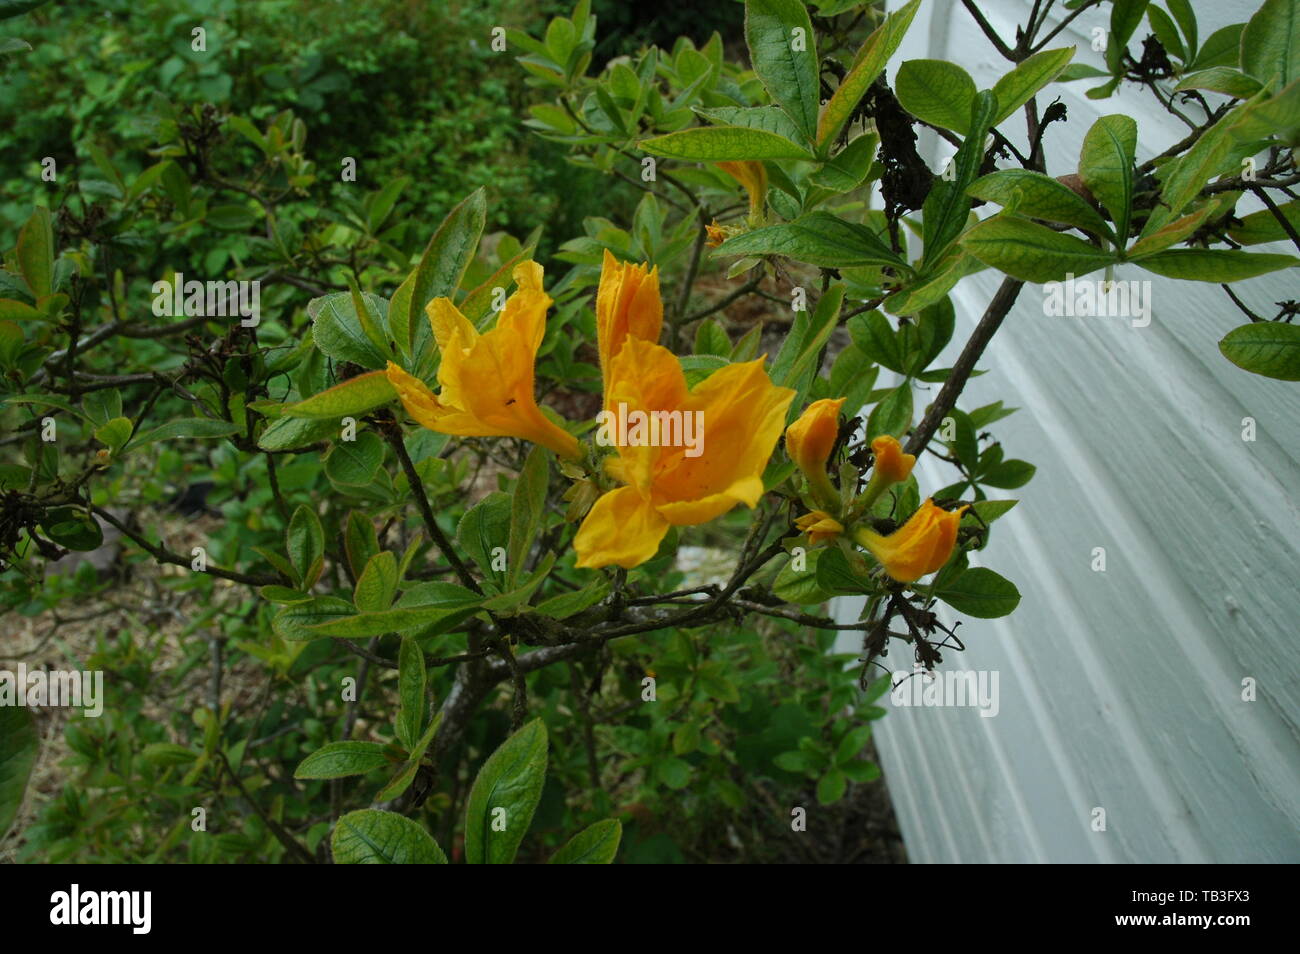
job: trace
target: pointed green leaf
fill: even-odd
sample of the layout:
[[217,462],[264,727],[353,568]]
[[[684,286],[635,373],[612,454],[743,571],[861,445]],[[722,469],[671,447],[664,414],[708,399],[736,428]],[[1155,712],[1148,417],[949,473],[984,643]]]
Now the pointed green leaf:
[[547,731],[542,721],[536,718],[507,739],[485,762],[474,782],[467,802],[465,836],[465,859],[470,864],[508,864],[513,862],[519,845],[528,829],[540,797],[547,770]]
[[774,101],[788,113],[806,139],[811,141],[817,124],[820,101],[818,74],[819,65],[811,23],[807,10],[801,0],[746,0],[745,34],[753,67]]
[[1219,343],[1220,350],[1230,361],[1245,370],[1268,377],[1289,381],[1300,381],[1300,326],[1276,322],[1254,322],[1239,327],[1228,333]]
[[640,148],[653,155],[696,161],[762,160],[769,159],[813,159],[812,152],[779,135],[767,131],[736,126],[700,126],[640,141]]
[[331,838],[331,850],[336,864],[447,864],[447,857],[426,830],[415,821],[393,812],[364,809],[347,813],[338,820]]
[[881,26],[870,35],[857,54],[854,64],[842,81],[820,116],[817,132],[818,148],[824,153],[846,125],[864,94],[886,66],[888,60],[898,48],[920,5],[920,0],[911,0],[907,4],[889,15]]
[[1119,113],[1099,118],[1086,134],[1079,160],[1079,174],[1089,190],[1109,212],[1115,225],[1114,233],[1120,245],[1126,245],[1134,191],[1134,160],[1137,137],[1137,125],[1131,117]]
[[1069,272],[1078,277],[1116,262],[1115,255],[1074,237],[1057,232],[1047,227],[1014,215],[1002,214],[985,220],[970,229],[962,239],[962,245],[969,253],[990,266],[1018,279],[1037,283],[1063,280]]
[[616,856],[622,833],[621,823],[616,819],[607,819],[596,823],[571,838],[550,860],[550,864],[611,864]]

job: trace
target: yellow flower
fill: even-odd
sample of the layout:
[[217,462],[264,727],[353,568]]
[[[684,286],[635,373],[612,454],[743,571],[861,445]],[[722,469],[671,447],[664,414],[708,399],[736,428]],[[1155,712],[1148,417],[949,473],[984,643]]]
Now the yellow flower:
[[827,542],[836,538],[844,530],[844,526],[824,511],[816,510],[797,518],[795,522],[796,527],[807,534],[811,545],[815,546],[823,542]]
[[578,568],[616,565],[630,569],[652,558],[670,525],[700,525],[725,513],[741,502],[753,508],[763,494],[762,473],[780,435],[794,391],[774,386],[763,368],[763,359],[722,367],[688,391],[679,359],[667,349],[638,337],[628,337],[605,369],[605,403],[628,413],[659,414],[663,420],[691,421],[708,438],[697,448],[631,440],[616,444],[617,456],[609,460],[606,471],[623,485],[599,497],[574,538]]
[[894,533],[884,536],[864,527],[859,527],[854,536],[881,564],[888,575],[899,582],[910,583],[943,567],[951,556],[955,545],[961,516],[968,507],[964,506],[954,511],[945,511],[929,499]]
[[726,161],[717,163],[718,167],[741,184],[746,190],[749,200],[750,225],[757,225],[761,222],[767,190],[767,174],[763,163],[758,161]]
[[877,474],[882,481],[891,484],[908,480],[916,460],[914,455],[903,453],[901,445],[893,436],[884,435],[875,438],[871,443],[874,458],[873,479]]
[[648,269],[644,264],[620,263],[606,248],[598,288],[596,306],[599,354],[602,371],[607,375],[610,363],[630,336],[652,342],[658,342],[662,324],[663,311],[657,267]]
[[728,230],[723,226],[719,225],[716,219],[705,227],[707,236],[706,245],[712,248],[719,247],[729,236]]
[[580,459],[581,453],[577,439],[542,414],[534,395],[534,362],[545,331],[545,314],[552,301],[542,288],[543,269],[532,261],[519,264],[512,273],[518,290],[508,299],[495,327],[482,335],[448,298],[438,297],[429,303],[427,310],[442,359],[437,375],[441,390],[436,396],[423,382],[389,361],[386,373],[408,413],[422,426],[441,433],[463,436],[509,436],[522,438],[549,448],[567,458]]
[[839,429],[839,412],[846,399],[821,399],[810,405],[786,431],[785,442],[788,455],[808,480],[814,495],[822,505],[835,509],[838,496],[827,474],[826,465],[837,438]]

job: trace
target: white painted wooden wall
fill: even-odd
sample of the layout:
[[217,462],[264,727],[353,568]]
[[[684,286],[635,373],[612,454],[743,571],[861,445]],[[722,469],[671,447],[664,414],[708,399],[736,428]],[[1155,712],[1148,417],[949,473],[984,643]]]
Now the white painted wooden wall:
[[[960,629],[969,650],[945,657],[949,667],[1000,672],[1000,713],[983,719],[975,709],[894,707],[878,725],[877,744],[912,862],[1300,862],[1300,466],[1300,385],[1247,375],[1220,356],[1217,339],[1244,320],[1215,284],[1170,281],[1126,267],[1116,277],[1153,279],[1154,317],[1145,329],[1120,319],[1043,317],[1041,287],[1027,286],[981,364],[990,372],[972,382],[960,406],[969,409],[1002,397],[1022,410],[995,428],[1008,454],[1038,464],[1037,478],[1016,492],[1023,502],[1000,522],[981,560],[1015,581],[1024,597],[1018,611],[1001,621],[968,620]],[[1109,100],[1087,100],[1088,80],[1063,86],[1070,121],[1049,131],[1049,173],[1073,172],[1082,136],[1099,114],[1123,112],[1139,121],[1139,162],[1183,137],[1186,129],[1131,85]],[[927,0],[889,73],[904,59],[943,58],[959,62],[987,89],[1006,69],[956,0]],[[950,364],[1002,276],[985,271],[956,289],[957,334],[940,364]],[[1274,300],[1300,297],[1300,272],[1289,271],[1242,283],[1237,292],[1270,316]],[[1254,0],[1195,0],[1203,38],[1220,25],[1248,20]],[[1025,0],[980,0],[989,20],[1009,39],[1030,4]],[[1078,45],[1077,61],[1101,64],[1090,48],[1091,29],[1107,17],[1083,15],[1051,45]],[[917,468],[923,492],[949,483],[951,471],[930,460]],[[855,619],[861,604],[846,600],[835,608],[840,619]],[[1106,572],[1090,569],[1094,547],[1106,548]],[[1244,678],[1257,680],[1258,700],[1241,701]],[[1257,441],[1242,441],[1242,419],[1257,420]],[[888,662],[901,668],[912,660],[898,643]],[[1089,825],[1094,807],[1106,811],[1105,833]],[[940,159],[933,137],[921,143]]]

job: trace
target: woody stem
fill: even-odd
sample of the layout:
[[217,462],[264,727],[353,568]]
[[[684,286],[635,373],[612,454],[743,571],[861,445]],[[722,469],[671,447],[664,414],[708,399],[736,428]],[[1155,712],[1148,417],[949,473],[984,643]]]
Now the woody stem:
[[906,453],[920,455],[946,416],[950,413],[982,354],[1015,302],[1025,282],[1009,277],[1004,279],[963,349],[938,395],[910,437],[905,449]]

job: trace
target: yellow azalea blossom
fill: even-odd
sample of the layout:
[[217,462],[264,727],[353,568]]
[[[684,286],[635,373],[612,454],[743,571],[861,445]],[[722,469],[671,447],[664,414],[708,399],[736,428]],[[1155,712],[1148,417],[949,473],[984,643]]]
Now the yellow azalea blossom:
[[898,441],[890,435],[881,435],[872,440],[871,445],[874,457],[874,462],[871,478],[855,506],[855,512],[862,512],[869,508],[886,488],[894,484],[907,480],[911,473],[916,459],[914,455],[904,453]]
[[806,477],[818,502],[826,506],[833,506],[838,497],[826,471],[826,465],[838,435],[840,410],[846,398],[834,399],[822,399],[812,403],[786,431],[785,442],[788,455]]
[[623,485],[599,497],[574,537],[578,567],[593,568],[614,565],[630,569],[653,557],[670,526],[703,524],[727,512],[739,502],[753,508],[763,494],[762,474],[779,437],[794,391],[773,385],[763,367],[764,359],[728,365],[688,390],[680,362],[670,350],[642,338],[628,336],[605,370],[605,405],[623,404],[632,412],[698,415],[706,440],[695,457],[683,446],[616,445],[617,456],[609,461],[606,471]]
[[796,527],[807,534],[811,545],[815,546],[834,539],[844,530],[844,526],[824,511],[816,510],[798,517],[795,522]]
[[597,294],[596,308],[599,354],[602,371],[607,377],[610,363],[630,336],[652,342],[658,342],[662,325],[663,309],[657,268],[619,262],[606,248]]
[[748,194],[749,203],[750,225],[758,225],[762,220],[767,190],[767,173],[762,161],[726,161],[717,163],[718,167],[741,184]]
[[899,582],[910,583],[943,567],[951,556],[955,545],[961,516],[969,507],[964,506],[954,511],[946,511],[934,504],[932,499],[928,499],[895,533],[884,536],[864,527],[859,527],[854,536],[881,564],[889,576]]
[[549,448],[564,457],[581,459],[578,439],[544,416],[536,402],[534,390],[534,362],[545,331],[545,314],[553,300],[542,290],[543,268],[530,260],[516,266],[512,274],[518,289],[507,301],[494,329],[481,334],[447,297],[438,297],[426,307],[441,356],[438,378],[440,390],[436,395],[421,381],[390,361],[387,366],[387,375],[408,413],[422,426],[441,433],[462,436],[508,436],[522,438]]
[[908,480],[916,460],[914,455],[904,453],[898,440],[888,434],[874,438],[871,443],[874,459],[873,475],[879,475],[883,481],[891,484]]
[[719,247],[729,236],[728,230],[723,226],[719,225],[716,220],[706,226],[706,246],[713,248]]

